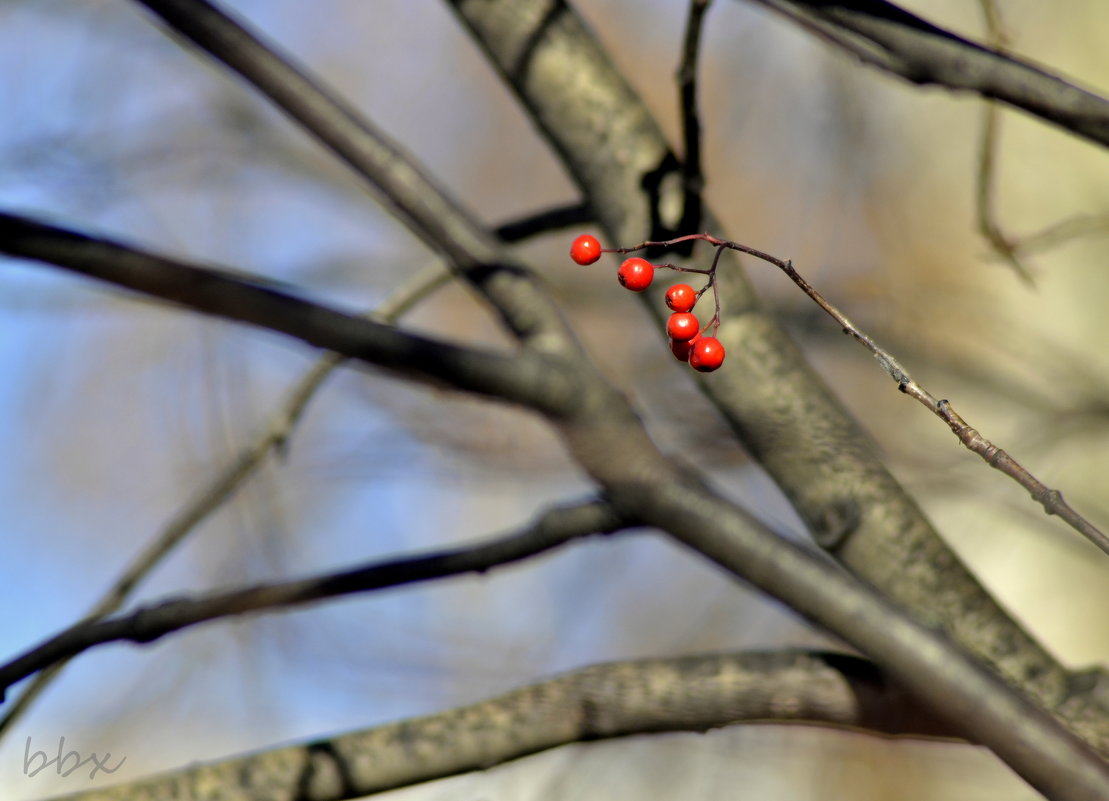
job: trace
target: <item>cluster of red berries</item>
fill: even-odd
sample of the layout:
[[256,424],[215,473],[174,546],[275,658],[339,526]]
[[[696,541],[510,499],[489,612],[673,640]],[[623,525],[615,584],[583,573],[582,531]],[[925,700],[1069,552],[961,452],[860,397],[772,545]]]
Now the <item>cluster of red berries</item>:
[[[687,362],[695,369],[701,372],[711,372],[721,367],[725,354],[724,347],[715,336],[705,336],[699,320],[691,311],[705,290],[697,291],[686,283],[672,285],[666,292],[666,304],[673,312],[668,319],[666,326],[671,351],[677,359]],[[634,292],[641,292],[647,289],[652,283],[656,266],[644,258],[634,257],[625,260],[618,269],[617,276],[622,286]],[[595,236],[581,235],[576,238],[570,247],[570,255],[573,261],[581,265],[589,265],[597,262],[605,251]],[[712,326],[718,325],[718,320],[714,318]]]

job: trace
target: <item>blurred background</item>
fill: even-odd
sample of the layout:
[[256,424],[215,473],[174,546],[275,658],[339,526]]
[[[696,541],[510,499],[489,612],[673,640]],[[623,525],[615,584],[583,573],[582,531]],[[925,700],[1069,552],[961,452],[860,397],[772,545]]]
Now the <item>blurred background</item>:
[[[974,197],[983,106],[976,99],[910,87],[859,65],[750,3],[716,0],[707,17],[701,91],[709,204],[727,227],[720,234],[781,256],[904,363],[919,381],[1103,528],[1109,524],[1105,477],[1109,431],[1108,227],[1023,255],[1031,286],[976,231]],[[201,626],[147,647],[112,645],[82,655],[0,742],[0,800],[18,801],[107,784],[105,777],[24,775],[25,750],[68,748],[128,758],[112,780],[466,704],[563,670],[605,660],[751,647],[831,644],[794,617],[654,534],[643,532],[577,545],[513,568],[281,614]],[[164,35],[144,9],[121,0],[8,0],[0,4],[0,207],[171,254],[291,282],[312,297],[355,312],[372,308],[434,259],[343,168],[228,72]],[[255,437],[317,354],[287,340],[139,299],[35,264],[0,261],[0,488],[2,659],[7,659],[78,619],[170,518]],[[515,410],[353,369],[336,372],[313,400],[280,459],[272,459],[141,584],[129,606],[174,594],[298,576],[512,530],[550,503],[583,497],[590,487],[538,420]],[[491,226],[578,199],[572,185],[443,3],[227,0],[221,2],[364,111]],[[991,588],[1066,664],[1080,666],[1109,659],[1109,632],[1096,622],[1109,599],[1109,562],[960,445],[941,422],[900,394],[874,362],[772,267],[749,263],[754,281],[941,531]],[[497,769],[395,793],[406,798],[708,798],[740,785],[754,798],[829,799],[1035,798],[994,759],[977,748],[886,740],[823,730],[760,726],[563,748]],[[568,261],[569,230],[540,237],[519,247],[568,314],[593,356],[642,409],[659,443],[709,472],[713,481],[784,535],[804,536],[792,511],[726,431],[605,262],[586,270]],[[1070,218],[1109,218],[1109,154],[1016,113],[1003,112],[997,156],[997,218],[1017,238]],[[675,80],[686,4],[656,0],[585,0],[576,4],[676,144],[680,141]],[[1095,90],[1109,91],[1105,6],[1092,0],[1056,3],[1001,2],[1012,49]],[[412,329],[507,348],[490,314],[462,287],[446,286],[402,320]],[[977,3],[903,3],[937,23],[979,39],[986,33]]]

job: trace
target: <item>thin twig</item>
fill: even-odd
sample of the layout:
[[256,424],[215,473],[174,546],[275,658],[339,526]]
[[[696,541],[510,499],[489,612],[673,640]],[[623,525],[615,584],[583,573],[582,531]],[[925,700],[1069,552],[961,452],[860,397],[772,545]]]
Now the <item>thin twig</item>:
[[981,135],[979,149],[976,200],[976,211],[979,231],[990,244],[996,256],[1006,262],[1030,285],[1034,283],[1030,270],[1022,261],[1023,256],[1057,247],[1074,239],[1109,233],[1109,215],[1075,215],[1056,222],[1039,231],[1018,237],[1005,232],[998,220],[994,203],[998,141],[1001,121],[1000,110],[996,102],[987,102],[983,107]]
[[480,572],[537,555],[578,538],[597,533],[612,533],[627,525],[604,501],[592,501],[547,509],[524,529],[480,545],[443,550],[426,555],[372,563],[359,568],[302,579],[215,593],[202,597],[169,600],[139,609],[125,616],[95,621],[81,621],[0,667],[0,697],[12,684],[40,670],[96,646],[110,642],[124,640],[139,643],[149,643],[169,633],[206,621],[253,612],[269,612],[321,600],[473,572]]
[[[897,383],[900,390],[917,400],[946,423],[962,444],[985,460],[988,464],[1011,478],[1027,490],[1033,499],[1042,506],[1048,515],[1057,515],[1105,553],[1109,555],[1109,538],[1067,503],[1060,491],[1047,487],[1002,449],[994,445],[961,418],[946,399],[938,399],[918,384],[892,355],[861,330],[842,312],[828,301],[795,270],[791,262],[751,247],[702,233],[689,235],[666,241],[648,241],[632,247],[611,249],[611,252],[627,253],[650,247],[667,247],[684,242],[702,240],[717,248],[717,254],[726,248],[747,254],[777,266],[803,291],[841,326],[844,333],[851,336],[873,354],[886,372]],[[709,278],[715,292],[715,274],[717,262],[714,258]]]
[[[987,100],[983,106],[981,131],[979,143],[976,197],[976,209],[978,229],[999,259],[1007,263],[1029,286],[1034,283],[1031,272],[1021,259],[1023,254],[1056,246],[1070,239],[1109,231],[1109,215],[1081,215],[1062,220],[1034,234],[1018,237],[1007,233],[998,220],[994,201],[997,175],[996,165],[1001,121],[1000,109],[997,101]],[[1008,38],[996,0],[978,0],[986,26],[987,44],[995,50],[1002,51],[1009,45]]]
[[1093,235],[1104,235],[1109,233],[1109,215],[1077,215],[1052,224],[1037,232],[1024,236],[1017,242],[1013,243],[1016,250],[1021,253],[1030,253],[1056,247],[1070,240]]
[[704,178],[701,156],[701,129],[697,104],[698,86],[698,62],[704,18],[711,0],[690,0],[689,9],[678,76],[684,156],[682,168],[683,192],[684,196],[682,217],[678,230],[695,230],[701,226],[703,203]]
[[1008,38],[1005,32],[999,9],[996,4],[995,0],[980,0],[980,5],[986,25],[987,35],[987,44],[995,50],[1002,51],[1008,44]]
[[979,233],[985,238],[998,258],[1006,262],[1027,285],[1034,286],[1035,282],[1029,268],[1023,263],[1018,254],[1020,247],[1018,242],[1006,235],[996,217],[994,199],[996,180],[995,168],[1000,122],[1000,109],[995,101],[987,101],[983,106],[980,138],[979,142],[976,196],[976,214]]

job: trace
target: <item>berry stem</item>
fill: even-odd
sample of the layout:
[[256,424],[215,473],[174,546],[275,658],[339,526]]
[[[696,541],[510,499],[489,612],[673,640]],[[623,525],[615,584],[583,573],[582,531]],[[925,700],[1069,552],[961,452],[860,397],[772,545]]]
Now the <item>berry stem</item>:
[[720,325],[720,314],[721,310],[718,287],[716,281],[716,274],[719,264],[720,258],[724,249],[718,246],[710,269],[710,276],[708,286],[712,287],[714,299],[714,316],[705,330],[711,325],[712,329],[714,338]]
[[783,260],[755,248],[715,237],[707,233],[687,235],[664,241],[646,241],[634,247],[618,249],[619,253],[628,253],[650,247],[666,248],[688,241],[704,241],[717,249],[711,268],[706,271],[665,266],[682,271],[707,273],[710,283],[698,293],[698,297],[711,286],[716,300],[716,312],[710,326],[719,327],[720,305],[716,282],[716,272],[720,256],[725,248],[747,254],[778,267],[812,300],[834,319],[844,332],[865,347],[877,360],[885,372],[897,382],[899,390],[915,399],[944,421],[965,447],[976,453],[991,465],[1017,482],[1050,514],[1057,515],[1104,552],[1109,554],[1109,538],[1066,502],[1058,491],[1048,488],[1007,453],[984,438],[958,415],[947,400],[939,400],[916,382],[891,354],[876,344],[872,338],[861,330],[842,312],[829,302],[800,275],[789,260]]

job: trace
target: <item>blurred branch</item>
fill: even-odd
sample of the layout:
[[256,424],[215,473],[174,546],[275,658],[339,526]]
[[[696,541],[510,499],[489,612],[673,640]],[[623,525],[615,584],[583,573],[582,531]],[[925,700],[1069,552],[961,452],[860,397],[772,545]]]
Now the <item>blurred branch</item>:
[[576,203],[554,208],[503,224],[494,229],[495,235],[504,243],[514,243],[541,234],[595,221],[595,216],[587,203]]
[[[1109,231],[1109,216],[1080,216],[1061,221],[1038,233],[1018,238],[1006,233],[997,218],[994,202],[996,183],[996,161],[999,148],[1000,110],[995,102],[989,101],[983,105],[977,176],[976,207],[979,231],[991,246],[995,254],[1010,266],[1029,285],[1034,284],[1031,273],[1022,260],[1020,254],[1055,246],[1069,239]],[[1000,50],[1007,46],[1008,42],[995,0],[979,0],[986,24],[989,47]]]
[[289,294],[285,288],[261,278],[192,265],[119,244],[7,214],[0,214],[0,253],[46,262],[99,280],[176,303],[206,313],[282,332],[313,345],[423,381],[443,383],[455,388],[521,403],[531,408],[564,411],[573,405],[574,391],[571,373],[530,354],[509,355],[463,347],[452,343],[401,332],[394,327],[342,312]]
[[626,525],[605,502],[594,501],[549,508],[524,529],[480,545],[444,550],[425,555],[372,563],[358,568],[298,580],[263,584],[243,589],[212,593],[198,598],[173,599],[140,608],[124,616],[77,623],[38,646],[0,666],[0,696],[17,681],[96,646],[117,641],[149,643],[167,634],[204,622],[254,612],[274,611],[328,599],[474,572],[481,572],[531,557],[578,538],[597,533],[613,533]]
[[[290,434],[299,421],[310,400],[332,371],[343,362],[343,357],[329,352],[320,358],[286,394],[285,400],[253,439],[234,459],[215,474],[171,519],[124,571],[87,614],[83,621],[97,620],[120,608],[141,580],[203,521],[233,495],[259,467],[271,452],[284,448]],[[413,305],[451,277],[441,264],[433,264],[416,275],[383,303],[373,316],[383,323],[391,323]],[[0,738],[62,671],[68,659],[64,659],[42,670],[19,696],[9,704],[0,720]]]
[[1109,215],[1076,215],[1053,224],[1037,232],[1026,235],[1012,245],[1019,254],[1031,253],[1056,247],[1070,240],[1091,235],[1102,235],[1109,234]]
[[219,787],[223,801],[295,796],[303,801],[340,801],[491,767],[566,744],[660,732],[700,732],[741,723],[795,723],[846,727],[874,734],[940,737],[958,737],[954,730],[933,718],[868,661],[847,654],[790,650],[700,655],[596,664],[471,705],[312,742],[275,748],[242,757],[190,767],[141,781],[68,797],[72,801],[124,801],[168,797],[181,801],[200,801],[206,788]]
[[701,156],[701,129],[698,108],[698,63],[705,15],[712,0],[689,0],[689,5],[680,66],[678,72],[679,93],[684,157],[682,168],[684,196],[682,217],[677,233],[698,229],[701,225],[703,205],[704,177]]
[[983,107],[978,162],[976,201],[976,211],[979,231],[999,258],[1008,264],[1023,281],[1030,286],[1034,285],[1032,274],[1019,257],[1017,245],[1002,229],[997,219],[994,206],[995,166],[1000,122],[998,108],[995,102],[989,101]]
[[976,198],[976,210],[979,233],[984,237],[998,257],[1009,265],[1018,276],[1029,286],[1035,285],[1032,274],[1019,257],[1015,243],[1003,230],[996,217],[995,202],[996,172],[995,168],[1000,126],[1000,111],[995,101],[988,101],[983,105],[980,137],[979,141]]
[[[998,147],[1000,115],[996,101],[987,101],[983,104],[981,131],[979,143],[976,200],[976,209],[979,231],[1000,258],[1007,263],[1027,285],[1034,285],[1031,273],[1018,257],[1012,242],[1005,234],[997,220],[994,203],[995,195],[995,166]],[[986,24],[988,45],[993,49],[1000,50],[1006,45],[1007,41],[999,11],[994,0],[978,0]]]
[[968,90],[1026,111],[1071,132],[1103,146],[1109,145],[1109,101],[1016,57],[992,50],[934,25],[883,0],[756,0],[856,56],[859,60],[921,85],[932,84],[955,90]]

